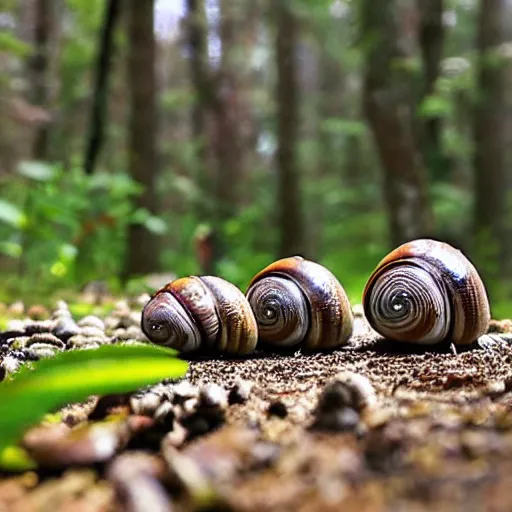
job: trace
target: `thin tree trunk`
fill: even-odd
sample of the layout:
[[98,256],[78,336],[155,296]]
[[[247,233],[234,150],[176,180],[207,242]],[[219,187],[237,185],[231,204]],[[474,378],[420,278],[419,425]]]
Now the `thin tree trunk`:
[[278,139],[277,160],[278,182],[277,207],[280,238],[278,253],[280,257],[299,255],[303,255],[305,251],[304,225],[301,196],[300,177],[297,161],[297,149],[299,122],[298,105],[298,88],[297,71],[295,59],[298,25],[295,16],[286,0],[275,0],[276,28],[276,50],[277,84],[276,98],[277,102],[277,129]]
[[399,3],[395,0],[381,0],[377,9],[373,0],[362,0],[362,35],[368,39],[369,45],[366,61],[364,92],[364,101],[365,113],[375,140],[384,173],[385,200],[387,205],[391,243],[395,246],[406,241],[431,234],[432,215],[427,193],[427,184],[424,165],[418,142],[415,137],[414,106],[412,90],[412,79],[399,69],[400,60],[410,55],[410,50],[401,31],[402,26],[399,22]]
[[480,5],[478,43],[479,52],[478,69],[478,93],[474,123],[475,149],[475,223],[476,241],[475,254],[479,258],[480,267],[485,275],[493,279],[499,278],[499,282],[512,278],[512,175],[511,171],[512,125],[512,103],[509,92],[512,88],[512,60],[509,49],[503,45],[512,43],[512,3],[508,0],[481,0]]
[[[210,201],[204,199],[211,197],[212,189],[211,170],[214,166],[209,138],[209,117],[214,104],[214,87],[208,61],[208,49],[207,45],[208,29],[204,0],[187,0],[188,22],[188,45],[190,52],[189,56],[191,81],[195,92],[195,101],[192,109],[191,118],[192,132],[197,149],[196,181],[201,191],[196,207],[198,218],[207,223],[214,213],[209,207]],[[211,275],[216,273],[216,265],[219,258],[217,243],[217,236],[212,225],[204,232],[204,226],[200,225],[195,237],[196,247],[196,255],[201,269],[201,273]]]
[[104,136],[105,115],[107,110],[108,88],[108,84],[111,67],[111,61],[114,51],[114,31],[118,20],[121,6],[120,0],[109,0],[105,8],[104,19],[102,27],[95,72],[95,85],[93,97],[93,102],[89,127],[87,146],[84,161],[84,170],[86,174],[93,174],[97,159],[100,153],[102,147]]
[[[47,109],[49,105],[50,95],[50,76],[51,36],[54,26],[53,4],[52,0],[36,0],[35,7],[35,43],[36,52],[31,60],[30,65],[33,83],[33,94],[32,103],[42,108]],[[42,123],[37,129],[33,143],[32,154],[33,158],[37,160],[45,160],[48,152],[49,138],[49,128],[48,123]]]
[[[153,1],[127,0],[128,16],[129,55],[128,60],[128,84],[130,91],[129,152],[129,168],[131,177],[143,186],[143,192],[137,197],[136,206],[154,214],[158,212],[156,187],[158,174],[157,163],[156,132],[156,103],[155,42],[153,29],[154,21]],[[131,224],[129,228],[125,273],[125,277],[149,273],[158,270],[158,241],[155,235],[149,231],[141,224]]]
[[216,85],[216,99],[214,107],[214,121],[215,125],[214,144],[218,162],[217,193],[218,217],[221,224],[232,217],[237,213],[239,205],[241,178],[244,172],[244,151],[241,134],[240,120],[241,102],[238,79],[239,68],[237,69],[238,62],[236,56],[238,10],[241,9],[230,0],[220,0],[221,12],[220,36],[222,47],[222,53],[218,81]]
[[[445,31],[443,25],[444,0],[418,0],[418,6],[420,14],[420,22],[419,37],[423,67],[423,84],[421,97],[422,101],[435,93],[436,82],[439,76],[445,36]],[[447,173],[448,161],[443,155],[442,140],[442,121],[440,117],[433,116],[425,119],[422,128],[424,159],[431,171],[431,175],[441,178],[448,179]]]

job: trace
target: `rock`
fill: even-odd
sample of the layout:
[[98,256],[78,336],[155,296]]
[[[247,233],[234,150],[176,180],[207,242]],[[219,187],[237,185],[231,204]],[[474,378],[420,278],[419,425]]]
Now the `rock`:
[[117,495],[123,506],[123,510],[130,512],[169,512],[173,510],[170,498],[161,482],[165,475],[165,464],[163,460],[155,456],[143,453],[126,453],[117,457],[109,466],[106,473],[107,479],[113,483]]
[[228,396],[228,401],[230,405],[235,404],[243,404],[248,400],[253,387],[253,382],[246,380],[238,380],[231,389]]
[[130,417],[126,419],[117,419],[99,423],[83,424],[70,428],[62,423],[42,426],[30,430],[23,439],[22,445],[33,459],[41,465],[47,467],[64,467],[74,465],[83,465],[106,461],[112,458],[119,449],[123,448],[134,435],[147,429],[154,424],[151,420],[141,417]]

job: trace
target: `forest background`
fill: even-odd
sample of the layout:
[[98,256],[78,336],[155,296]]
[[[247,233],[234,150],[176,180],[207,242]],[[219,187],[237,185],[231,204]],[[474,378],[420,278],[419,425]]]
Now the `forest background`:
[[359,303],[366,279],[385,253],[404,241],[426,236],[444,240],[462,249],[477,266],[487,285],[494,317],[511,317],[512,295],[512,0],[3,0],[0,17],[0,301],[47,302],[70,290],[79,290],[91,282],[104,283],[113,294],[151,289],[158,280],[195,273],[218,274],[245,290],[251,277],[275,258],[299,254],[323,263],[339,278],[353,303]]

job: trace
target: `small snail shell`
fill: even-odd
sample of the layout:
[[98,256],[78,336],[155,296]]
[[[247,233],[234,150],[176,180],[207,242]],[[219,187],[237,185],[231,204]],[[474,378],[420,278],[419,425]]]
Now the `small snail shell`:
[[456,344],[469,344],[486,332],[490,319],[490,309],[485,287],[475,268],[460,251],[445,243],[427,239],[420,239],[402,245],[386,256],[379,264],[367,282],[363,295],[363,305],[366,317],[373,329],[386,338],[398,341],[422,344],[433,344],[448,340]]
[[170,282],[163,288],[156,292],[144,308],[142,314],[141,327],[144,333],[153,343],[168,346],[182,352],[194,351],[200,349],[241,354],[250,352],[255,348],[257,341],[257,325],[249,303],[241,291],[234,285],[220,278],[211,276],[190,276]]
[[260,340],[266,343],[283,346],[301,345],[310,350],[322,350],[345,344],[352,333],[353,317],[348,298],[340,283],[331,272],[321,265],[297,256],[279,260],[271,264],[261,271],[252,279],[246,294],[256,318]]

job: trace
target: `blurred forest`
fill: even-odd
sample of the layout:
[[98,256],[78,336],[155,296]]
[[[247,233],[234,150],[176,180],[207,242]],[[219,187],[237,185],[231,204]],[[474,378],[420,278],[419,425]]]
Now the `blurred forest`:
[[147,275],[215,273],[245,289],[252,275],[278,257],[299,254],[325,264],[342,281],[353,303],[358,303],[367,277],[385,253],[403,241],[428,235],[461,247],[482,273],[492,301],[494,317],[509,316],[512,303],[512,0],[41,0],[3,0],[0,15],[0,300],[40,300],[64,289],[79,289],[92,280],[106,282],[112,291],[136,290],[147,285]]

